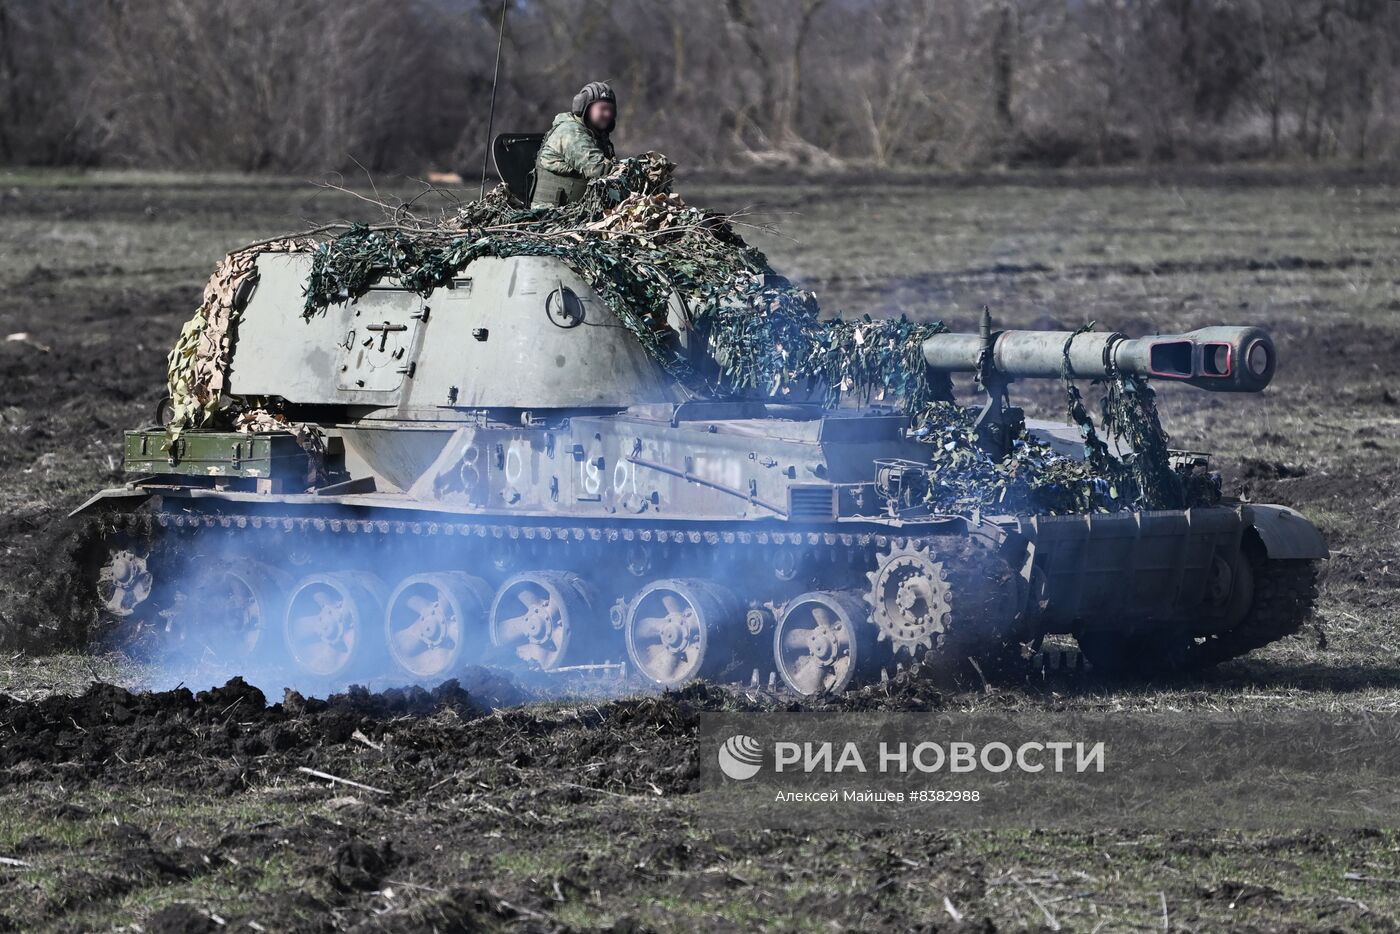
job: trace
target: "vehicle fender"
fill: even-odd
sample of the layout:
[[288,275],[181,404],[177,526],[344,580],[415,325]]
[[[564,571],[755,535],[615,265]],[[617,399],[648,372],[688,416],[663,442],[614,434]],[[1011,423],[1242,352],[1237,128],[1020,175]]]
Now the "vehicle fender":
[[1250,505],[1243,507],[1243,517],[1248,526],[1258,534],[1268,558],[1277,560],[1312,559],[1328,559],[1329,551],[1324,537],[1316,526],[1296,510],[1280,505]]
[[107,489],[99,492],[68,514],[69,518],[96,512],[106,508],[133,509],[141,505],[153,495],[149,490],[129,488],[121,488]]

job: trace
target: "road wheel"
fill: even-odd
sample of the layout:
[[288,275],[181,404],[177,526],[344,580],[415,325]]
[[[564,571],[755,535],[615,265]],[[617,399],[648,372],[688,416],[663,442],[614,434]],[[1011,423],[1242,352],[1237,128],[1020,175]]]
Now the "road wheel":
[[479,578],[459,572],[417,574],[402,581],[387,600],[385,616],[386,637],[390,655],[404,672],[416,679],[443,680],[477,658],[487,642],[486,619],[492,596],[492,588]]
[[630,603],[624,626],[624,635],[630,661],[637,671],[650,682],[661,687],[675,687],[693,679],[718,677],[734,663],[736,643],[747,630],[744,625],[745,615],[740,603],[728,589],[711,581],[673,579],[656,581],[644,587]]
[[365,572],[332,572],[308,575],[294,588],[289,599],[284,628],[285,641],[293,663],[306,674],[329,679],[341,679],[370,673],[382,650],[385,587],[379,577]]
[[876,628],[869,623],[869,609],[858,595],[843,592],[813,591],[789,601],[774,631],[774,659],[780,677],[791,690],[806,696],[841,693],[861,676],[869,676],[879,668],[876,658]]
[[559,571],[533,571],[516,575],[505,582],[497,592],[490,611],[490,636],[493,645],[511,649],[522,663],[547,671],[580,661],[589,654],[588,636],[593,630],[594,603],[590,589],[576,574]]

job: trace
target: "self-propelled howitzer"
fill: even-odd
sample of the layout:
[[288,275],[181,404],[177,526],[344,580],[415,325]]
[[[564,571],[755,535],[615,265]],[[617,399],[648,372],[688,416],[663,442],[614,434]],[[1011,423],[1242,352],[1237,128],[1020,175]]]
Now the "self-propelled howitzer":
[[[1210,664],[1296,632],[1312,606],[1316,564],[1328,554],[1318,530],[1291,508],[1224,501],[1207,507],[1041,515],[1027,509],[941,510],[932,495],[946,480],[904,411],[890,407],[828,407],[825,395],[703,394],[655,359],[588,281],[555,256],[478,257],[425,297],[389,281],[318,315],[301,314],[311,259],[292,252],[262,254],[234,291],[222,405],[247,413],[242,428],[154,426],[126,433],[127,485],[98,494],[81,511],[103,516],[109,551],[97,583],[103,612],[135,628],[150,624],[184,645],[283,660],[311,682],[382,676],[432,682],[479,661],[557,670],[615,662],[651,684],[669,686],[697,677],[739,681],[772,672],[798,694],[845,690],[910,657],[955,671],[970,657],[985,671],[1020,659],[1023,647],[1051,633],[1073,633],[1093,663],[1139,669]],[[1013,378],[1138,376],[1234,391],[1262,390],[1277,365],[1269,336],[1254,328],[1209,328],[1183,335],[1132,340],[1116,334],[993,330],[987,317],[979,334],[936,334],[921,349],[935,372],[973,371],[988,395],[975,436],[991,457],[1036,440],[1067,457],[1083,454],[1079,434],[1023,422],[1005,391]],[[703,369],[706,346],[678,292],[661,337]]]

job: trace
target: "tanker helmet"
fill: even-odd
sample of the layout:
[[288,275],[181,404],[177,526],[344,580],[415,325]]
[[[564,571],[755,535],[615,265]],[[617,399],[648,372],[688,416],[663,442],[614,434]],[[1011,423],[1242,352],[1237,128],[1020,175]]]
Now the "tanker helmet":
[[572,114],[583,118],[592,104],[601,101],[612,102],[616,108],[617,99],[614,91],[608,83],[599,81],[587,83],[574,97],[572,103]]

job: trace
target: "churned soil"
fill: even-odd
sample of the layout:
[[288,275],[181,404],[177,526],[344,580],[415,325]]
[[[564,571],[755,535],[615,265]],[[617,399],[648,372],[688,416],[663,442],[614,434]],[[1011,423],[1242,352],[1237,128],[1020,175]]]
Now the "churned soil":
[[[184,887],[195,902],[160,906],[145,916],[148,930],[185,930],[212,925],[209,893],[247,885],[241,911],[220,914],[226,922],[255,921],[269,929],[346,927],[391,908],[395,930],[427,930],[497,921],[531,922],[552,898],[523,897],[518,905],[484,886],[492,876],[485,841],[506,831],[536,835],[558,827],[562,851],[573,851],[567,830],[571,804],[684,794],[699,771],[692,742],[697,708],[722,704],[724,695],[699,686],[682,695],[577,707],[519,707],[528,697],[507,679],[482,668],[430,691],[414,689],[372,693],[359,689],[321,701],[289,692],[276,704],[239,678],[213,690],[137,693],[98,683],[83,693],[21,703],[0,695],[0,794],[28,801],[37,811],[23,820],[0,819],[0,839],[11,870],[0,875],[0,931],[70,921],[76,928],[123,911],[123,900],[141,890],[158,904],[161,887]],[[44,838],[44,829],[75,827],[80,859],[55,858],[74,849]],[[572,898],[588,887],[561,877]],[[343,782],[324,780],[299,769],[335,776]]]
[[[238,678],[212,690],[133,693],[108,684],[23,702],[0,697],[0,856],[0,930],[130,930],[573,931],[864,929],[982,931],[1160,924],[1163,901],[1181,929],[1216,929],[1244,916],[1252,930],[1351,929],[1397,907],[1391,891],[1341,876],[1383,879],[1378,867],[1397,850],[1395,834],[1156,834],[1110,831],[947,832],[910,825],[806,831],[745,826],[711,818],[696,801],[700,783],[699,719],[706,711],[949,710],[981,705],[1025,711],[1071,703],[1103,710],[1105,685],[1053,682],[1040,691],[994,688],[978,697],[939,695],[925,679],[906,677],[823,704],[802,705],[758,691],[693,685],[679,692],[598,702],[538,703],[494,671],[473,669],[434,690],[349,691],[320,701],[288,691],[277,704]],[[1150,706],[1161,700],[1122,688],[1125,703]],[[1171,702],[1189,705],[1198,685],[1179,688]],[[1344,894],[1322,892],[1316,879],[1332,875]]]
[[[62,517],[95,490],[121,481],[121,431],[149,420],[164,390],[165,356],[219,257],[243,243],[333,216],[364,219],[363,208],[301,184],[263,180],[0,175],[0,644],[0,665],[0,930],[804,930],[1104,929],[1393,930],[1400,910],[1394,829],[1345,834],[1135,833],[1092,827],[1074,831],[953,832],[907,827],[812,832],[719,825],[696,807],[697,723],[704,711],[787,709],[765,692],[694,686],[677,693],[606,700],[562,699],[479,668],[438,689],[271,697],[236,678],[210,691],[130,692],[79,672],[60,693],[48,692],[74,661],[41,653],[91,639],[81,577],[91,550]],[[1089,320],[1136,335],[1220,323],[1263,324],[1276,336],[1281,371],[1266,394],[1239,399],[1165,387],[1158,398],[1177,447],[1212,451],[1229,493],[1297,507],[1322,527],[1332,546],[1315,621],[1299,635],[1200,678],[1146,685],[1050,677],[950,696],[913,677],[828,704],[840,710],[1109,709],[1393,710],[1400,699],[1400,571],[1393,518],[1400,513],[1400,390],[1392,381],[1400,345],[1400,197],[1390,177],[1243,170],[1226,173],[1065,173],[948,179],[749,182],[720,178],[682,192],[693,202],[780,223],[785,237],[745,231],[830,311],[910,314],[969,330],[986,303],[1001,326],[1075,328]],[[1012,391],[1034,416],[1062,414],[1059,385],[1022,382]]]

